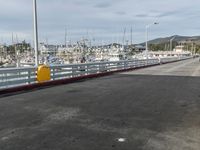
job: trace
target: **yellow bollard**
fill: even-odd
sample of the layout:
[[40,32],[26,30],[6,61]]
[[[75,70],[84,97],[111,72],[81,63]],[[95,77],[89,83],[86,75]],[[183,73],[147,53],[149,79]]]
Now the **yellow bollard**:
[[44,65],[40,65],[37,70],[37,81],[40,83],[48,81],[52,80],[51,79],[51,71],[49,66]]

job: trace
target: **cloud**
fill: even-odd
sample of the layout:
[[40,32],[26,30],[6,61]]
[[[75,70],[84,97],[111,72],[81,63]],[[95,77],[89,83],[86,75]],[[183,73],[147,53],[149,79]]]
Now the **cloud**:
[[[127,28],[134,27],[135,38],[135,42],[142,42],[145,40],[144,33],[144,29],[145,25],[158,20],[161,24],[151,28],[150,38],[161,36],[167,36],[171,34],[189,34],[193,35],[199,33],[198,29],[199,29],[198,25],[200,24],[199,16],[200,12],[199,10],[200,0],[195,0],[191,1],[185,0],[169,0],[165,1],[157,0],[104,0],[98,1],[100,0],[38,0],[38,22],[40,39],[49,38],[49,42],[56,43],[63,43],[64,30],[66,26],[69,31],[69,37],[74,41],[78,40],[84,36],[86,36],[86,30],[90,30],[90,36],[95,36],[97,41],[110,41],[113,39],[122,39],[123,35],[123,28]],[[13,33],[18,33],[20,38],[26,38],[31,42],[33,30],[32,0],[29,1],[25,0],[0,0],[0,16],[1,20],[0,29],[0,38],[4,38],[5,42],[10,42],[12,38],[7,38]],[[129,36],[130,33],[127,33],[127,39]]]
[[135,16],[135,17],[144,18],[149,17],[149,15],[147,14],[138,14],[136,15]]
[[99,3],[94,6],[97,8],[107,8],[113,6],[109,3],[105,3],[107,2],[103,3]]
[[117,15],[126,15],[126,12],[124,11],[119,11],[115,12]]
[[175,11],[170,11],[162,12],[157,15],[157,17],[171,17],[178,16],[182,16],[182,15],[184,12],[184,10],[173,10]]

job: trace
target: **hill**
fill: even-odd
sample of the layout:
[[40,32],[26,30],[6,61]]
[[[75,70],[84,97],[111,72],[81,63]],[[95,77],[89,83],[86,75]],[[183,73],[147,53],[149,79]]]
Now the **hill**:
[[[173,41],[173,42],[178,43],[191,43],[200,44],[200,36],[183,36],[175,35],[173,36],[168,37],[153,39],[155,40],[151,40],[147,43],[152,44],[168,44],[172,38],[174,38]],[[141,45],[145,45],[145,43],[141,43]]]
[[[173,36],[161,38],[159,38],[152,40],[148,41],[148,45],[150,50],[157,51],[161,50],[162,51],[167,51],[171,50],[170,41],[172,38],[173,40],[172,45],[172,49],[176,48],[174,47],[181,44],[182,45],[183,45],[185,50],[188,50],[193,52],[200,53],[200,36],[183,36],[175,35]],[[141,43],[141,45],[145,46],[145,43]]]

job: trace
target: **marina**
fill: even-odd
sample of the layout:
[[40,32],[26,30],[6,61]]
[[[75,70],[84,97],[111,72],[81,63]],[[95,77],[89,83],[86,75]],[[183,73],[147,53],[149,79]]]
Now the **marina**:
[[[90,47],[85,44],[81,46],[75,45],[68,45],[67,47],[52,45],[46,45],[41,43],[39,47],[39,64],[56,65],[87,63],[94,62],[116,61],[140,59],[145,59],[149,58],[153,59],[158,58],[163,58],[178,57],[191,56],[196,55],[190,51],[186,51],[177,46],[179,48],[177,51],[176,47],[173,51],[154,51],[148,50],[148,55],[144,47],[140,46],[139,50],[137,46],[125,46],[118,44],[114,44],[99,46]],[[0,60],[0,66],[5,68],[10,67],[26,67],[35,65],[35,55],[33,50],[25,50],[22,52],[16,49],[16,52],[13,54],[8,54],[8,52],[2,52]]]
[[[191,58],[191,56],[182,56],[180,57],[173,57],[157,58],[151,59],[153,58],[143,59],[122,60],[120,61],[111,61],[83,63],[75,64],[63,64],[46,66],[44,66],[49,68],[50,74],[49,72],[50,79],[41,82],[48,82],[55,81],[60,81],[69,80],[86,78],[89,76],[96,76],[113,73],[117,72],[130,70],[134,70],[138,68],[149,67],[156,65],[161,65],[167,63],[171,63],[173,62],[186,60]],[[18,87],[22,85],[31,85],[40,83],[38,79],[38,67],[17,67],[15,68],[0,68],[0,89],[5,89],[14,87]],[[54,82],[51,83],[54,84]],[[46,75],[41,75],[44,76]]]

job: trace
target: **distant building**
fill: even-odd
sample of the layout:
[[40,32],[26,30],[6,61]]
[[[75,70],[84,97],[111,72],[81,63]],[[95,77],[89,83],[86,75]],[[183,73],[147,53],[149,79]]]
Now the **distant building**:
[[180,53],[184,52],[185,50],[184,51],[184,46],[182,45],[178,45],[180,46],[176,46],[174,50],[175,52]]
[[43,55],[56,55],[58,50],[58,46],[56,45],[49,45],[42,43],[40,43],[39,46],[40,53]]
[[135,45],[134,48],[136,52],[142,52],[146,50],[146,47],[142,45]]
[[2,58],[6,58],[7,54],[7,46],[5,45],[1,45],[0,43],[0,62],[2,62]]

